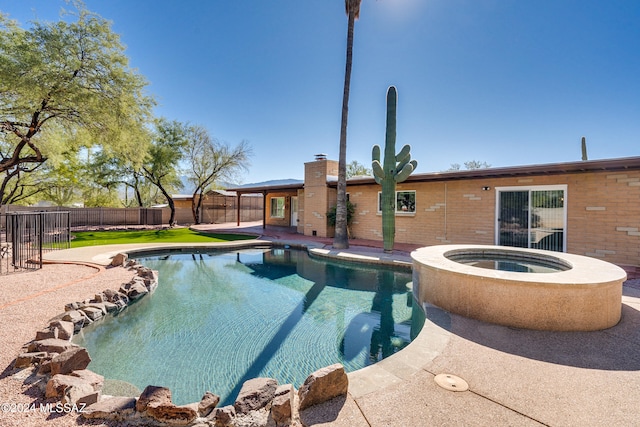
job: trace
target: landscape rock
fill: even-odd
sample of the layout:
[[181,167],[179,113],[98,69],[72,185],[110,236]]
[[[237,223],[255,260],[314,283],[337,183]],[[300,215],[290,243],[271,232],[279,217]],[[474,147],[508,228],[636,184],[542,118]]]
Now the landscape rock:
[[137,281],[132,281],[122,286],[120,290],[121,292],[126,293],[127,297],[131,300],[136,300],[150,292],[145,285],[141,282]]
[[32,342],[29,346],[29,352],[49,352],[61,353],[70,348],[76,347],[78,346],[68,341],[54,338],[51,338],[43,340],[37,341]]
[[73,303],[69,303],[65,304],[65,311],[72,311],[77,310],[80,308],[81,304],[77,302],[71,302]]
[[197,409],[199,416],[204,417],[211,413],[212,410],[217,406],[220,401],[220,397],[208,391],[203,395],[201,400],[198,404]]
[[60,398],[64,396],[67,389],[71,387],[76,387],[86,391],[86,395],[94,392],[92,385],[81,378],[68,375],[59,374],[51,377],[51,378],[47,383],[45,391],[45,397],[49,398],[54,397]]
[[102,309],[91,306],[86,306],[82,308],[81,307],[81,311],[85,313],[88,318],[93,321],[94,321],[98,320],[102,318],[104,314],[102,310]]
[[118,311],[119,311],[120,307],[117,305],[113,303],[107,301],[102,303],[104,306],[107,312],[108,313],[112,313]]
[[94,391],[101,391],[104,383],[104,377],[92,371],[85,369],[80,370],[75,370],[68,375],[80,378],[85,381],[91,385]]
[[298,391],[299,401],[299,410],[304,410],[305,408],[325,402],[335,397],[347,394],[348,386],[348,378],[342,364],[334,364],[319,370],[309,375]]
[[88,351],[84,348],[80,347],[75,347],[66,350],[54,357],[51,361],[51,371],[52,375],[63,374],[67,374],[76,370],[85,370],[91,361]]
[[102,313],[102,315],[106,315],[108,311],[104,302],[91,302],[86,306],[88,307],[97,309],[101,311]]
[[76,385],[73,385],[65,389],[61,401],[62,404],[78,405],[83,403],[89,405],[96,403],[99,399],[100,393],[93,390],[92,386],[87,383],[83,382]]
[[255,378],[245,382],[242,387],[234,404],[235,409],[237,414],[242,414],[262,408],[269,404],[273,399],[278,384],[276,380],[271,378]]
[[124,266],[127,260],[128,256],[128,255],[123,253],[119,253],[113,257],[111,262],[110,265],[114,267],[123,266]]
[[67,311],[61,320],[72,322],[74,325],[74,332],[79,332],[84,326],[90,322],[90,319],[82,311],[78,310],[70,310],[72,311]]
[[162,404],[149,403],[147,406],[146,415],[162,423],[173,425],[187,425],[193,422],[198,417],[198,413],[193,409],[188,406],[177,406],[171,403],[160,403]]
[[39,352],[23,353],[19,354],[14,363],[14,368],[24,368],[29,366],[32,364],[41,362],[47,355],[47,353],[41,351]]
[[34,338],[38,341],[50,338],[58,338],[56,329],[51,328],[47,328],[36,332],[36,337]]
[[44,359],[40,364],[38,369],[37,374],[41,376],[50,374],[51,370],[51,360],[49,359]]
[[69,340],[73,337],[74,331],[74,326],[73,322],[62,320],[55,320],[50,323],[49,326],[50,329],[55,329],[57,332],[57,338],[63,340]]
[[102,292],[106,295],[105,296],[110,303],[115,304],[118,310],[121,310],[128,305],[129,299],[125,293],[120,292],[108,289]]
[[207,418],[210,420],[214,421],[215,427],[228,427],[233,426],[233,423],[236,416],[236,411],[233,405],[230,405],[219,408],[215,408]]
[[281,385],[276,389],[271,408],[271,416],[278,425],[285,424],[289,424],[291,419],[295,391],[292,384],[287,384],[285,385]]
[[132,397],[111,397],[109,398],[105,398],[85,409],[81,416],[87,419],[95,419],[93,418],[106,419],[120,421],[124,420],[128,416],[133,415],[136,404],[136,399]]
[[136,403],[136,411],[141,412],[145,412],[150,404],[154,405],[167,404],[171,404],[171,393],[170,389],[164,387],[154,386],[148,385],[144,390],[138,399]]

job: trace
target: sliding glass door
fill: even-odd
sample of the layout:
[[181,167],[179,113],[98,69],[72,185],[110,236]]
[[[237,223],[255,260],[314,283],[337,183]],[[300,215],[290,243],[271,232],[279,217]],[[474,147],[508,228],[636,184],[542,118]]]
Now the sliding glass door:
[[566,245],[566,185],[557,186],[521,187],[497,187],[497,210],[496,242],[498,245],[542,249],[564,252]]

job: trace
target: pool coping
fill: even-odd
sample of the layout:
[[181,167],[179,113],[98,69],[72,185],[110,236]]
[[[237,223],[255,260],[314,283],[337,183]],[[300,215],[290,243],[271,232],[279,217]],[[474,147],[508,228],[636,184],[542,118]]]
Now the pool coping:
[[[411,258],[401,254],[378,253],[367,248],[356,250],[350,247],[349,251],[325,248],[321,245],[310,243],[275,241],[258,239],[229,242],[203,243],[159,243],[104,245],[69,249],[47,253],[43,256],[47,262],[80,262],[107,267],[115,255],[122,253],[133,255],[141,252],[172,249],[189,250],[194,249],[198,250],[207,249],[223,250],[249,248],[262,246],[279,247],[289,247],[307,250],[310,255],[343,262],[391,266],[397,268],[412,268]],[[426,316],[424,325],[416,337],[402,350],[374,364],[348,373],[349,382],[348,393],[355,399],[381,390],[385,388],[402,382],[417,372],[439,355],[449,341],[451,334],[430,320],[430,316],[444,313],[425,304],[421,306]],[[415,297],[414,303],[419,304]]]

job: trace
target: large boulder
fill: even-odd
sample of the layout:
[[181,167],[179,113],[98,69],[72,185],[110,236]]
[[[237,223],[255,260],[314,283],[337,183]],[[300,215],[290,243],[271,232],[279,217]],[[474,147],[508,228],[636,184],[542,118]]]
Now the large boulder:
[[55,320],[50,323],[49,326],[50,329],[56,330],[57,334],[57,338],[64,340],[69,340],[73,337],[74,331],[74,323],[69,321],[61,320]]
[[229,405],[219,408],[215,408],[207,418],[208,419],[213,421],[215,427],[226,427],[233,426],[236,415],[236,411],[233,405]]
[[45,397],[50,398],[54,397],[57,398],[64,398],[70,388],[76,388],[72,393],[72,398],[77,398],[95,393],[95,391],[92,385],[82,378],[66,375],[59,374],[51,377],[51,378],[47,383],[45,391]]
[[197,411],[187,406],[178,406],[172,403],[171,398],[171,392],[169,388],[154,386],[147,386],[138,399],[136,406],[136,410],[162,423],[174,425],[187,425],[194,421],[198,416]]
[[132,397],[113,397],[109,398],[105,398],[85,409],[82,413],[82,417],[89,419],[99,418],[100,419],[107,419],[119,421],[123,421],[128,416],[133,415],[136,404],[136,399]]
[[80,347],[70,348],[55,356],[51,361],[51,375],[62,374],[67,374],[73,371],[86,369],[91,361],[88,351],[85,348]]
[[74,325],[74,332],[79,332],[83,327],[92,322],[85,314],[85,313],[79,310],[70,310],[65,313],[61,320],[67,321],[68,322],[72,322]]
[[217,406],[220,401],[220,397],[208,391],[203,395],[203,396],[197,407],[198,413],[201,417],[205,417]]
[[190,425],[198,416],[197,411],[187,406],[178,406],[171,403],[165,404],[150,404],[147,406],[146,415],[162,423],[173,425]]
[[278,385],[276,380],[271,378],[255,378],[245,382],[242,387],[234,405],[237,414],[245,414],[265,407],[273,400],[277,386]]
[[136,403],[136,411],[141,412],[146,412],[149,405],[171,404],[171,390],[165,387],[154,386],[148,385],[144,390],[138,399]]
[[51,338],[58,338],[56,329],[51,328],[46,328],[36,332],[36,335],[35,340],[38,341]]
[[50,338],[42,340],[38,341],[35,341],[29,344],[29,352],[38,352],[57,353],[61,353],[70,348],[77,347],[77,345],[72,343],[68,341],[54,338]]
[[128,256],[127,254],[122,253],[118,253],[113,257],[111,262],[110,265],[114,267],[123,266],[124,266],[127,260]]
[[[104,314],[102,309],[96,307],[90,306],[85,306],[80,309],[91,321],[95,321],[98,320],[102,318]],[[106,308],[105,311],[106,313]]]
[[136,300],[149,293],[149,291],[142,281],[133,280],[130,282],[122,285],[119,292],[125,293],[130,300]]
[[69,376],[77,377],[85,381],[91,385],[95,391],[101,391],[104,383],[104,378],[103,376],[86,369],[76,370],[70,373]]
[[291,420],[295,389],[292,384],[288,384],[284,385],[281,385],[276,389],[274,398],[272,402],[271,411],[271,416],[277,425],[289,425]]
[[[125,293],[120,292],[108,289],[103,292],[108,302],[115,305],[117,310],[121,310],[126,307],[129,303],[129,299]],[[110,307],[105,304],[108,308]]]
[[38,363],[45,359],[48,353],[44,352],[33,352],[29,353],[23,353],[19,354],[14,363],[14,368],[24,368],[30,366],[31,364]]
[[298,392],[299,400],[299,410],[303,410],[307,408],[327,401],[331,399],[342,395],[346,395],[348,390],[348,379],[342,364],[334,364],[319,370],[311,374],[300,388]]

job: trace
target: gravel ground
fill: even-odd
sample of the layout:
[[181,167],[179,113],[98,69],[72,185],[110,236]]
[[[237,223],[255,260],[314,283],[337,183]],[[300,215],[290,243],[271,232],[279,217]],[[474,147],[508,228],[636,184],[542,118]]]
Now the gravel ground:
[[[40,412],[40,404],[57,403],[54,399],[46,399],[37,386],[25,383],[24,378],[29,371],[25,370],[21,371],[13,369],[13,361],[22,350],[23,345],[34,339],[37,331],[46,327],[49,320],[63,311],[66,303],[92,298],[96,293],[109,288],[117,290],[121,284],[130,280],[134,273],[123,268],[111,268],[105,269],[82,265],[62,264],[50,264],[37,271],[0,275],[0,370],[0,427],[18,426],[22,427],[51,426],[71,426],[86,425],[113,426],[117,424],[84,421],[77,413]],[[28,405],[35,405],[36,411],[14,412]]]

